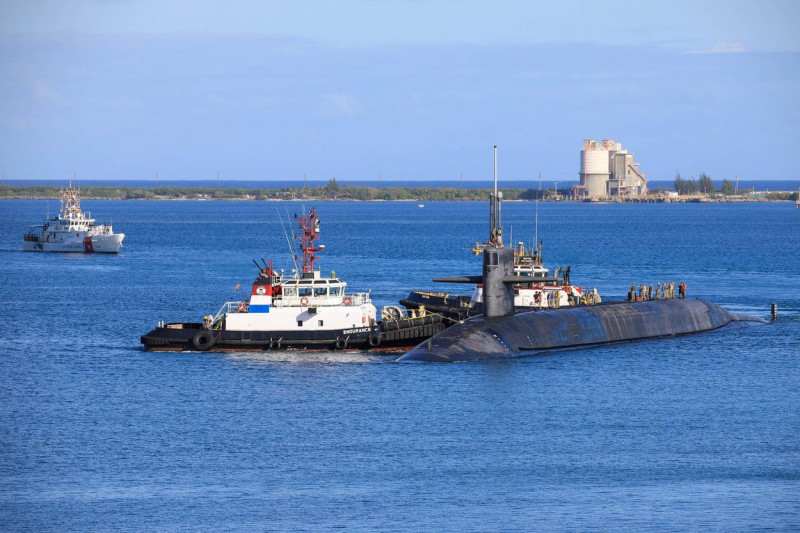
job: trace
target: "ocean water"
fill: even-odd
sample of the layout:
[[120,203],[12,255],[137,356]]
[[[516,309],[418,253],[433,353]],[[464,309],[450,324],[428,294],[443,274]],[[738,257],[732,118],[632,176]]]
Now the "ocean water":
[[[571,265],[573,283],[596,287],[606,299],[622,299],[632,283],[687,282],[689,296],[707,299],[739,313],[769,318],[770,303],[778,303],[779,321],[706,334],[565,351],[493,363],[396,364],[393,357],[354,353],[146,353],[138,338],[160,321],[198,320],[238,296],[234,285],[248,286],[257,271],[251,259],[274,259],[276,268],[293,269],[286,238],[288,216],[312,205],[266,202],[145,202],[83,201],[83,207],[127,235],[119,256],[21,253],[22,232],[47,214],[47,201],[0,201],[0,290],[4,327],[0,333],[0,528],[7,531],[536,530],[799,530],[800,514],[800,214],[791,203],[741,204],[627,205],[507,203],[502,209],[507,242],[544,240],[544,261],[549,268]],[[333,270],[355,290],[371,290],[376,306],[394,304],[414,287],[459,292],[459,286],[432,284],[432,277],[478,273],[481,265],[468,248],[487,237],[488,207],[479,203],[317,203],[322,223],[322,270]]]

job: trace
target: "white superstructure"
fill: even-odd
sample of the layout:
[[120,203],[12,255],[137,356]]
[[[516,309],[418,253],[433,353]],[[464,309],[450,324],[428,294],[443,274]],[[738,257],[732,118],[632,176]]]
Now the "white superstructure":
[[[526,250],[521,241],[516,250],[513,270],[514,276],[531,279],[531,283],[517,284],[514,289],[514,308],[556,308],[572,305],[584,299],[583,289],[579,286],[573,286],[569,284],[569,273],[557,269],[555,278],[549,276],[550,270],[542,265],[541,256],[541,242],[534,251]],[[483,287],[478,284],[471,297],[471,305],[483,302]],[[587,303],[600,303],[600,298],[595,289],[585,296],[592,299]]]
[[214,318],[214,322],[226,330],[236,331],[315,332],[349,329],[368,328],[375,324],[377,313],[368,293],[345,293],[347,283],[333,276],[325,279],[318,270],[285,281],[269,267],[253,284],[250,299],[243,302],[226,302]]
[[333,272],[329,278],[322,276],[320,270],[315,268],[316,252],[323,250],[323,246],[314,244],[320,232],[318,216],[313,208],[309,215],[299,218],[302,235],[301,249],[303,253],[302,272],[291,279],[284,280],[283,275],[275,272],[270,264],[264,266],[258,278],[254,281],[249,300],[240,302],[226,302],[213,318],[213,325],[229,331],[244,331],[275,332],[276,339],[307,336],[311,339],[328,337],[322,332],[341,331],[359,333],[361,328],[370,328],[375,325],[377,312],[371,301],[369,293],[346,293],[347,283],[337,278]]
[[124,234],[114,233],[111,224],[102,224],[96,225],[89,212],[83,212],[80,207],[80,193],[70,185],[61,191],[61,210],[57,216],[47,220],[42,224],[29,227],[23,238],[23,251],[99,253],[117,253],[122,244]]

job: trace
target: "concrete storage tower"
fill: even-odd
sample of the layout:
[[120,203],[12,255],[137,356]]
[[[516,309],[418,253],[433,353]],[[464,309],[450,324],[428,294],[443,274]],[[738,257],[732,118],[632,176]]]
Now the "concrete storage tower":
[[575,187],[576,195],[586,198],[595,198],[644,195],[647,190],[647,180],[644,173],[640,172],[638,163],[633,161],[633,154],[622,148],[621,144],[609,139],[604,140],[600,143],[594,140],[584,140],[581,152],[580,179],[580,185]]
[[584,140],[583,147],[581,151],[581,164],[580,171],[582,187],[586,196],[597,197],[608,196],[607,185],[610,176],[609,167],[609,152],[604,140],[602,145],[593,140]]

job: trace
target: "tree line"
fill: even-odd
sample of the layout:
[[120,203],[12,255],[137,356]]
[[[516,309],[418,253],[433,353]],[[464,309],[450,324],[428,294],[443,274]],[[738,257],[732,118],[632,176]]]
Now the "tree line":
[[[317,187],[304,186],[300,187],[262,188],[255,189],[241,188],[188,187],[168,186],[148,188],[82,186],[79,191],[83,199],[108,199],[127,200],[132,199],[151,200],[168,199],[172,200],[185,199],[193,200],[202,199],[229,200],[247,199],[254,200],[287,200],[310,199],[332,200],[439,201],[475,201],[488,200],[491,191],[487,189],[465,189],[454,187],[389,187],[383,188],[353,185],[339,185],[334,178],[325,185]],[[5,185],[0,187],[0,198],[39,199],[59,199],[61,187],[49,186],[27,186]],[[525,199],[532,199],[537,191],[526,191],[522,189],[501,189],[506,200]]]
[[[152,188],[83,186],[79,189],[83,199],[141,200],[196,200],[203,199],[226,200],[351,200],[369,201],[373,200],[400,201],[486,201],[491,193],[490,189],[466,189],[454,187],[378,187],[354,185],[339,185],[334,177],[325,185],[314,187],[309,186],[274,188],[225,188],[165,186]],[[673,187],[680,195],[711,194],[735,195],[735,186],[729,179],[722,180],[721,188],[717,189],[712,179],[704,173],[697,179],[684,179],[677,173]],[[36,185],[29,186],[1,185],[0,190],[0,199],[59,199],[61,187]],[[507,200],[548,200],[556,198],[563,199],[571,197],[571,190],[567,187],[556,191],[552,188],[541,190],[535,189],[502,188],[503,197]],[[768,193],[761,197],[777,200],[796,200],[797,194]]]
[[718,192],[724,195],[734,195],[736,192],[733,182],[727,179],[723,179],[719,191],[716,190],[713,180],[705,173],[701,173],[699,179],[683,179],[677,172],[674,183],[674,189],[681,195],[710,194]]

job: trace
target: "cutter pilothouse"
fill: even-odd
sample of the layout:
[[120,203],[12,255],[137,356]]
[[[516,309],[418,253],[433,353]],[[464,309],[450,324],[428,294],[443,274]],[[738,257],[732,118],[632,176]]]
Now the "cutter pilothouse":
[[30,226],[23,238],[23,251],[99,253],[118,253],[125,235],[120,233],[114,233],[111,224],[95,224],[95,220],[89,212],[82,212],[80,205],[80,192],[71,185],[61,191],[61,209],[57,216],[46,220],[43,224]]
[[202,323],[178,323],[162,324],[140,338],[146,349],[164,351],[188,350],[343,349],[394,349],[412,346],[444,328],[441,316],[416,311],[406,317],[397,306],[390,306],[383,309],[381,322],[377,320],[377,311],[368,292],[347,292],[347,284],[333,273],[325,278],[314,263],[325,246],[318,244],[321,223],[313,207],[308,216],[296,217],[301,230],[300,245],[302,256],[302,269],[289,280],[274,269],[271,262],[255,263],[260,272],[252,285],[250,297],[243,301],[225,302],[215,316],[206,316]]

